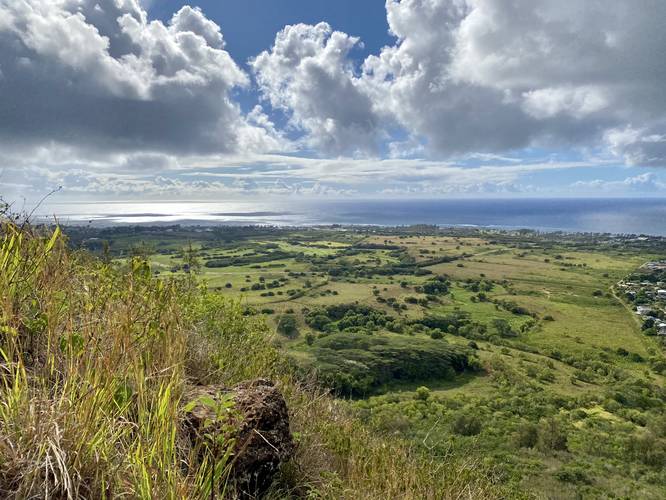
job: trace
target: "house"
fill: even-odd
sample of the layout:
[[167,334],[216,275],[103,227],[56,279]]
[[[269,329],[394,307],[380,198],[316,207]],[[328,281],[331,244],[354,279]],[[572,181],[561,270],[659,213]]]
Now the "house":
[[666,323],[661,323],[657,325],[657,335],[662,336],[666,336]]
[[651,314],[652,313],[652,309],[648,307],[644,306],[637,306],[636,311],[637,314],[641,316],[647,316]]
[[660,299],[665,299],[666,301],[666,290],[662,289],[658,289],[660,290],[657,290],[657,297]]

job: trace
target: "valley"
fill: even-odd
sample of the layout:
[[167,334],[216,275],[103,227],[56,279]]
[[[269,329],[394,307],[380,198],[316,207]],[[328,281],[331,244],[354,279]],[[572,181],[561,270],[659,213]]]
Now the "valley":
[[433,457],[466,457],[472,467],[487,467],[503,485],[549,498],[660,498],[665,484],[666,404],[664,342],[655,329],[642,328],[631,295],[615,291],[646,262],[663,259],[666,243],[662,239],[601,235],[453,229],[419,226],[399,228],[335,227],[280,229],[265,227],[172,228],[69,229],[71,246],[87,248],[122,267],[129,256],[146,257],[155,276],[191,278],[217,293],[240,301],[245,315],[262,317],[275,333],[273,339],[298,375],[328,388],[376,433],[408,439],[418,451]]

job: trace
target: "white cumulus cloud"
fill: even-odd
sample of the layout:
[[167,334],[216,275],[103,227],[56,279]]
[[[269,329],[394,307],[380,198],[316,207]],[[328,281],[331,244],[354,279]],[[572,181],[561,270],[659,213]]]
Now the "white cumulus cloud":
[[0,0],[0,141],[7,147],[28,147],[52,142],[98,150],[146,150],[179,153],[235,151],[245,144],[269,148],[277,147],[277,140],[264,129],[247,123],[238,106],[229,95],[233,88],[249,85],[249,79],[224,48],[224,41],[219,27],[196,8],[182,7],[166,24],[160,21],[148,21],[146,13],[137,0]]
[[370,96],[361,89],[359,78],[355,75],[349,53],[359,43],[359,39],[334,30],[326,23],[322,22],[314,26],[301,24],[288,26],[278,33],[272,49],[263,52],[251,61],[261,92],[273,107],[289,111],[291,126],[305,132],[307,146],[328,154],[374,153],[378,148],[380,124]]
[[[356,73],[352,50],[360,42],[355,37],[332,30],[327,24],[288,26],[277,35],[274,46],[252,61],[260,88],[273,107],[291,112],[291,124],[304,132],[309,144],[328,153],[374,153],[378,141],[384,140],[391,156],[422,154],[441,157],[479,153],[494,153],[532,147],[559,149],[603,149],[633,164],[666,165],[666,156],[661,138],[666,134],[666,57],[666,3],[660,0],[585,0],[386,0],[388,25],[397,42],[364,59],[361,74]],[[646,133],[622,149],[607,140],[614,132],[629,127]],[[395,136],[396,123],[402,130]]]

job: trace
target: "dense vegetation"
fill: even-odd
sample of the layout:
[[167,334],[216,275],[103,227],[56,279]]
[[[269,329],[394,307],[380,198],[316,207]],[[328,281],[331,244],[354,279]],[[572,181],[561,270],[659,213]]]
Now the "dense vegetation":
[[454,378],[456,374],[477,366],[465,350],[459,346],[452,346],[434,340],[421,338],[409,339],[394,335],[372,336],[355,333],[336,333],[317,339],[312,343],[309,351],[314,361],[305,367],[317,371],[321,382],[341,395],[365,396],[394,381],[417,382],[449,380]]

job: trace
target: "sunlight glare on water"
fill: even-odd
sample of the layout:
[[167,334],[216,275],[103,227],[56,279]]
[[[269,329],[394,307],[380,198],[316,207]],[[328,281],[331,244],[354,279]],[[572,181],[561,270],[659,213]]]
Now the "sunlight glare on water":
[[386,200],[326,200],[320,201],[286,200],[202,202],[194,201],[75,203],[54,203],[42,206],[37,213],[42,218],[51,218],[55,215],[62,224],[87,224],[102,225],[125,224],[273,225],[280,226],[302,226],[335,224],[396,226],[418,224],[431,224],[445,226],[474,226],[510,229],[524,228],[548,231],[595,232],[666,235],[666,200],[626,198],[608,199],[498,199]]

